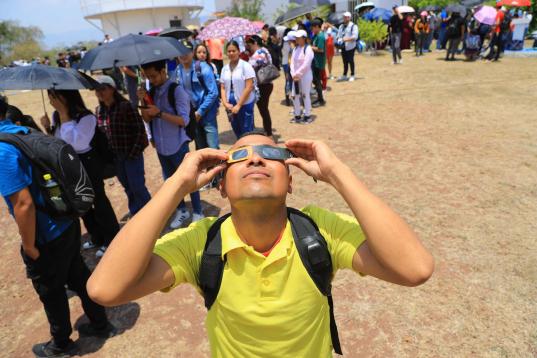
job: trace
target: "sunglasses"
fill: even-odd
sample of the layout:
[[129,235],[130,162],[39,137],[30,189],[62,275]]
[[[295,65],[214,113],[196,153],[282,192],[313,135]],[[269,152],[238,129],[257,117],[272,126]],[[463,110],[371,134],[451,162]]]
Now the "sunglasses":
[[265,159],[272,160],[284,160],[295,157],[295,156],[291,151],[286,148],[279,147],[267,145],[256,145],[252,146],[246,146],[234,149],[228,152],[228,158],[227,163],[229,164],[246,160],[250,159],[253,155],[255,153]]

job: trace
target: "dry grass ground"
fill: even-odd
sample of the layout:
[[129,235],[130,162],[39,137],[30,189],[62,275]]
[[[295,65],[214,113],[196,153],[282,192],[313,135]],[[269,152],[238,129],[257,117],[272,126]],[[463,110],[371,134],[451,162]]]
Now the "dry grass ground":
[[[370,278],[361,278],[349,272],[340,272],[335,280],[335,307],[343,348],[347,357],[537,357],[537,199],[537,124],[535,110],[537,81],[536,60],[507,58],[498,63],[440,62],[443,53],[433,53],[417,59],[405,52],[404,65],[392,66],[388,54],[375,57],[357,55],[358,80],[353,83],[329,83],[328,106],[315,110],[317,120],[309,126],[289,124],[289,108],[281,105],[283,82],[278,80],[270,102],[274,125],[282,140],[297,137],[324,139],[370,188],[399,212],[415,229],[436,258],[436,271],[430,281],[418,288],[399,287]],[[168,294],[157,293],[131,304],[108,310],[113,323],[121,328],[122,334],[105,342],[86,339],[79,340],[83,353],[95,357],[198,357],[210,355],[203,325],[205,310],[201,299],[191,287],[181,287]],[[47,339],[48,327],[42,307],[25,275],[19,252],[19,239],[15,224],[1,203],[0,290],[0,355],[8,357],[28,357],[33,343]],[[312,202],[344,213],[350,211],[334,190],[295,171],[295,191],[288,204],[298,207]],[[12,102],[34,116],[42,114],[39,92],[12,95]],[[146,178],[153,194],[163,182],[153,148],[146,152]],[[228,204],[213,191],[202,194],[207,214],[216,215],[228,211]],[[106,187],[119,218],[126,213],[126,200],[118,181]],[[225,116],[220,112],[219,122],[224,148],[234,140]],[[84,318],[77,297],[70,299],[72,324]],[[88,104],[95,105],[94,94],[85,93]],[[341,71],[340,58],[335,58],[337,74]],[[258,115],[255,123],[262,124]]]

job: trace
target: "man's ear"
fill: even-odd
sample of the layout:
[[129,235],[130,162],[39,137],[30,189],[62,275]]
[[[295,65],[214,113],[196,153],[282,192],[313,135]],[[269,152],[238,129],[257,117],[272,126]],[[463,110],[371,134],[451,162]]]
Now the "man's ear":
[[289,194],[292,194],[292,176],[290,173],[289,176],[288,190],[287,190]]
[[225,189],[224,178],[222,178],[218,184],[218,188],[220,192],[222,198],[227,198],[227,193]]

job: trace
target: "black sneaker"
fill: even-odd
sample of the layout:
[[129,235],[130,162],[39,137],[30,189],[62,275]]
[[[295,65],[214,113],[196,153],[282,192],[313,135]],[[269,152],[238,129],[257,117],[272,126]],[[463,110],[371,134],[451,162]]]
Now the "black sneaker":
[[67,358],[72,356],[75,352],[77,347],[72,340],[69,340],[68,344],[62,348],[58,347],[53,341],[49,341],[44,343],[35,344],[32,349],[32,351],[36,358],[47,358],[51,357],[58,358]]
[[313,122],[313,120],[312,116],[305,116],[304,115],[303,120],[301,123],[305,124],[309,124]]
[[301,123],[302,121],[302,117],[300,116],[294,116],[290,121],[290,123]]
[[104,328],[97,328],[91,323],[86,323],[82,324],[78,327],[78,331],[80,336],[90,336],[107,339],[115,336],[118,332],[117,328],[109,322]]
[[312,107],[314,108],[318,108],[319,107],[324,106],[326,105],[326,101],[322,100],[324,101],[314,101],[316,102],[312,103]]

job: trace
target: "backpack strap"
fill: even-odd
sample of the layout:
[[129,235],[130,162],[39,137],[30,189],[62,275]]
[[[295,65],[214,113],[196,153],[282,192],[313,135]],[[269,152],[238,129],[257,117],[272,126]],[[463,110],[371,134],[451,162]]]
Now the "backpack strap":
[[210,228],[207,235],[207,240],[204,249],[199,270],[198,280],[198,284],[203,293],[205,303],[205,307],[209,310],[215,301],[219,291],[223,275],[226,257],[222,260],[222,240],[220,230],[222,224],[232,213],[228,213],[218,219]]
[[[335,353],[342,355],[340,342],[334,314],[333,301],[331,293],[332,263],[327,244],[324,238],[320,233],[316,223],[307,215],[296,209],[288,208],[288,217],[291,223],[294,242],[302,262],[308,273],[321,293],[327,297],[329,307],[331,340]],[[203,292],[205,307],[209,310],[215,302],[221,285],[226,258],[222,259],[222,239],[220,231],[221,225],[231,214],[226,214],[218,219],[209,229],[206,242],[201,261],[198,278],[198,285]]]
[[299,210],[292,208],[288,208],[288,216],[292,226],[294,242],[303,264],[310,276],[321,293],[327,297],[329,307],[330,321],[330,330],[332,343],[335,353],[342,355],[342,353],[334,312],[334,308],[331,290],[332,271],[333,267],[327,243],[321,234],[315,222],[308,216]]

